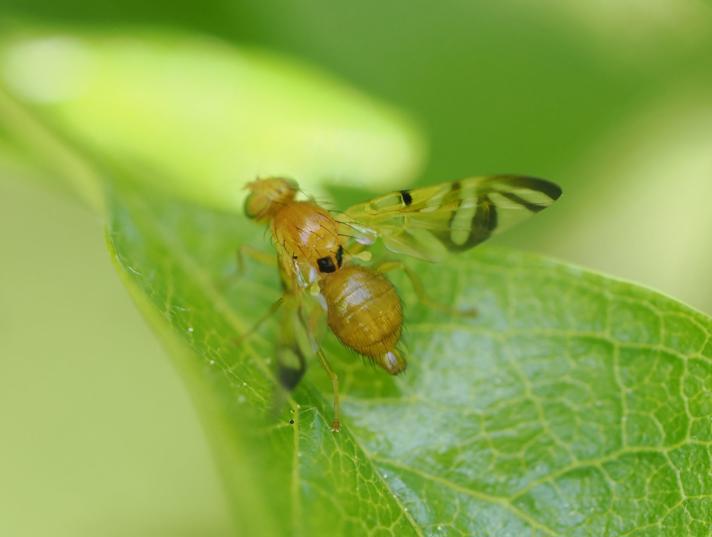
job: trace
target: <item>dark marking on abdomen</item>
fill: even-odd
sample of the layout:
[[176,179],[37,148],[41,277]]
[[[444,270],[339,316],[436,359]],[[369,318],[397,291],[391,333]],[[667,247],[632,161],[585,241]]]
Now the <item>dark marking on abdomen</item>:
[[331,257],[324,257],[317,260],[317,264],[320,272],[325,273],[331,273],[335,272],[336,268],[333,261]]

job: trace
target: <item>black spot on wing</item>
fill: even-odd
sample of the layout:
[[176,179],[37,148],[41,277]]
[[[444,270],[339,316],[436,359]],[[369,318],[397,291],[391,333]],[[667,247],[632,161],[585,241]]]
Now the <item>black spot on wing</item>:
[[[304,375],[306,370],[306,358],[299,344],[295,341],[282,341],[277,345],[276,360],[276,371],[279,382],[283,388],[289,391],[293,390],[298,384]],[[304,322],[301,310],[299,316],[301,321]]]
[[401,199],[403,203],[406,207],[411,205],[413,201],[412,196],[408,190],[401,190],[400,193]]
[[281,386],[288,391],[292,391],[297,386],[304,374],[305,369],[295,369],[284,366],[280,366],[278,369],[278,376]]
[[343,246],[339,245],[336,255],[336,259],[338,267],[341,268],[343,261]]
[[297,359],[297,364],[289,365],[283,361],[278,360],[277,371],[278,380],[283,388],[289,391],[291,391],[298,385],[306,370],[306,360],[305,358],[297,346],[296,346],[290,350]]

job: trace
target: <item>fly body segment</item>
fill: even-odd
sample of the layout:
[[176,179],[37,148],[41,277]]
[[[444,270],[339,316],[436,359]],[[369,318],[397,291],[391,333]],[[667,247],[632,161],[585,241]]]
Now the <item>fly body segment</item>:
[[285,286],[291,291],[317,285],[317,273],[327,274],[333,272],[342,266],[344,252],[338,224],[332,215],[312,200],[296,200],[298,185],[291,180],[278,178],[256,180],[246,186],[250,192],[245,202],[245,212],[248,217],[269,224],[274,244],[277,251],[279,264]]
[[403,318],[400,299],[392,283],[381,273],[360,265],[350,265],[328,277],[322,278],[318,285],[327,305],[327,321],[330,329],[344,345],[369,358],[389,373],[395,375],[404,371],[407,363],[397,345],[400,340]]
[[[560,197],[562,191],[556,184],[542,179],[516,175],[493,175],[470,178],[412,190],[400,190],[351,207],[337,218],[311,199],[298,199],[299,188],[296,182],[283,178],[259,179],[248,184],[249,193],[245,202],[245,212],[248,217],[269,225],[285,293],[279,302],[289,323],[279,340],[277,352],[278,374],[285,388],[292,389],[301,376],[306,362],[305,355],[317,355],[331,379],[334,391],[334,430],[339,430],[338,379],[319,347],[317,329],[323,321],[345,346],[370,359],[390,374],[397,375],[406,369],[406,359],[399,345],[403,322],[401,302],[396,290],[382,272],[403,264],[390,262],[374,269],[354,262],[357,253],[380,239],[390,252],[438,262],[448,253],[467,250],[483,242],[493,235],[546,208]],[[404,268],[424,304],[429,303],[414,272]],[[298,357],[290,366],[280,363],[280,356]]]

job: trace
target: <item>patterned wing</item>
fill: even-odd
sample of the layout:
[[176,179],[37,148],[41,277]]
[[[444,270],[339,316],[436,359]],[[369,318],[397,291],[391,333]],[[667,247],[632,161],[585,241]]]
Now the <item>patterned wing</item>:
[[361,243],[372,243],[378,236],[384,241],[384,245],[391,251],[433,261],[439,260],[449,251],[462,251],[473,247],[486,240],[495,233],[508,228],[551,205],[561,194],[561,189],[554,183],[533,177],[510,175],[494,175],[469,178],[424,188],[394,192],[349,208],[345,213],[343,232]]

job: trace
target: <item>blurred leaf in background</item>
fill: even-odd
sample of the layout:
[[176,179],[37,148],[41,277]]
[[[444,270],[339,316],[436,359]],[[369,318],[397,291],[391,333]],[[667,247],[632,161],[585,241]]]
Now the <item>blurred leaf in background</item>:
[[[610,169],[626,166],[631,153],[644,151],[662,136],[671,136],[656,153],[669,163],[688,140],[699,146],[709,139],[706,119],[697,121],[696,127],[670,134],[668,123],[671,102],[692,116],[708,116],[712,91],[712,15],[709,3],[699,0],[614,1],[569,3],[514,0],[492,4],[477,2],[377,2],[370,0],[347,6],[323,0],[304,2],[205,2],[197,13],[194,4],[153,2],[91,3],[82,1],[5,0],[6,14],[47,23],[80,24],[100,33],[112,32],[118,25],[145,22],[166,27],[186,27],[252,47],[259,45],[324,67],[372,95],[381,97],[411,113],[423,128],[431,150],[419,182],[434,182],[478,173],[517,172],[553,178],[564,186],[567,210],[545,216],[536,223],[501,240],[505,243],[561,256],[652,285],[707,311],[712,311],[712,295],[704,277],[681,276],[675,269],[657,262],[668,250],[681,248],[672,236],[623,259],[616,251],[638,243],[638,227],[646,229],[661,221],[656,209],[643,214],[634,227],[622,219],[615,227],[618,247],[570,227],[570,214],[591,215],[589,221],[601,220],[597,208],[618,197],[622,183],[656,190],[646,171],[626,169],[622,178]],[[681,266],[701,264],[697,274],[705,275],[711,251],[696,241],[679,256]],[[680,228],[706,230],[706,215],[688,207],[669,216]],[[694,183],[675,184],[677,189],[704,189],[710,180],[705,174]],[[413,169],[399,183],[412,185]],[[704,154],[695,153],[703,161],[691,167],[704,170]],[[656,194],[654,205],[664,205],[666,201]],[[644,121],[648,124],[642,131],[634,127]],[[232,130],[230,138],[244,135]],[[598,158],[606,146],[606,159]]]
[[[414,173],[422,158],[420,137],[398,113],[314,71],[263,53],[242,53],[216,41],[173,35],[118,36],[104,39],[77,31],[17,30],[2,43],[3,73],[9,92],[0,94],[3,139],[0,155],[3,177],[39,179],[80,197],[89,207],[111,218],[122,209],[121,198],[110,193],[138,187],[151,198],[180,197],[223,210],[230,221],[245,224],[238,212],[242,186],[264,168],[304,176],[304,184],[319,192],[314,181],[329,174],[331,181],[386,184],[395,178]],[[35,331],[52,319],[52,308],[32,317],[44,298],[24,264],[55,252],[36,239],[39,225],[22,225],[37,211],[61,216],[66,208],[49,209],[40,202],[17,210],[14,205],[29,195],[8,184],[5,211],[8,254],[19,253],[3,270],[4,295],[11,313],[3,344],[3,380],[7,384],[3,434],[18,440],[5,446],[6,483],[22,482],[22,487],[3,488],[2,533],[30,535],[40,533],[93,534],[114,519],[131,528],[110,531],[168,534],[230,533],[211,473],[196,481],[200,462],[183,475],[179,467],[194,454],[206,465],[204,445],[184,438],[196,434],[192,412],[185,409],[185,401],[162,369],[144,367],[155,347],[137,351],[129,345],[114,346],[113,339],[130,340],[131,325],[117,315],[117,330],[107,342],[112,351],[72,358],[70,349],[57,348],[49,334],[68,329],[88,348],[102,347],[96,333],[87,338],[85,330],[93,325],[67,305],[46,338],[35,339]],[[229,423],[227,440],[220,435],[221,404],[194,371],[200,361],[180,362],[186,351],[173,344],[171,354],[196,404],[232,492],[240,497],[229,510],[251,534],[272,535],[276,529],[257,489],[270,486],[259,465],[249,470],[255,447],[232,437],[235,422]],[[123,427],[134,433],[136,445],[157,442],[159,453],[179,441],[180,450],[162,462],[175,478],[162,480],[150,459],[126,458],[124,441],[110,441],[112,423],[101,418],[116,412],[125,397],[142,393],[122,377],[102,379],[111,388],[98,403],[91,369],[107,370],[105,359],[126,367],[121,351],[135,356],[142,384],[152,388],[133,412],[141,415],[138,424]],[[90,276],[107,271],[105,261],[88,265],[84,247],[63,248],[59,261],[44,265],[52,303],[72,303],[71,294],[83,295],[101,280]],[[34,406],[16,414],[17,403],[26,400],[32,372],[43,368],[64,374],[52,376],[53,385],[37,384],[30,390],[39,408],[59,398],[63,404],[45,418],[52,427],[36,435],[18,434],[30,423],[43,423]],[[83,412],[92,428],[78,432],[78,444],[92,430],[109,437],[89,438],[98,449],[98,457],[83,443],[72,449],[72,438],[57,426]],[[103,494],[91,494],[92,475],[82,463],[101,466],[97,477],[118,468],[117,458],[137,467],[137,472],[93,483]],[[236,230],[222,243],[230,248],[223,264],[225,282],[235,277],[235,248],[246,239]],[[139,409],[154,398],[153,390],[177,401],[160,406],[170,417],[165,421]],[[165,439],[154,421],[176,422],[172,412],[181,405],[186,424],[176,423]],[[68,277],[73,287],[65,289],[60,275],[77,263],[90,279]],[[156,522],[150,513],[170,513],[174,510],[185,515],[171,523]],[[209,231],[192,245],[195,253],[213,245]],[[48,464],[35,467],[36,445],[46,448]],[[122,230],[121,240],[144,237],[148,230]],[[200,502],[184,502],[197,491],[186,493],[190,482],[198,482]],[[142,272],[170,284],[172,276],[157,273],[158,266]],[[71,210],[66,220],[52,221],[53,231],[74,223]],[[117,298],[111,295],[111,301],[90,307],[114,309]],[[178,219],[174,224],[190,231],[191,221]],[[241,422],[251,434],[250,417],[245,413]],[[46,514],[28,521],[33,508]],[[62,395],[71,388],[77,392],[76,400]],[[167,262],[179,249],[162,253]],[[22,341],[35,341],[28,351]]]
[[415,132],[399,125],[406,121],[385,106],[378,107],[364,96],[320,74],[262,52],[234,50],[218,41],[153,33],[101,37],[74,33],[13,37],[6,41],[4,71],[6,82],[13,93],[36,106],[70,136],[86,147],[150,171],[146,179],[170,192],[222,208],[239,210],[243,184],[256,175],[290,173],[312,188],[316,179],[387,182],[417,172],[422,144]]
[[[226,342],[235,326],[218,331],[229,310],[203,320],[208,339],[183,308],[204,302],[203,313],[213,311],[217,295],[204,296],[204,283],[229,276],[235,243],[262,236],[222,210],[238,208],[241,183],[259,173],[290,173],[315,193],[327,179],[356,190],[380,190],[489,172],[521,172],[553,178],[567,191],[560,207],[500,241],[558,255],[647,283],[711,312],[709,214],[703,201],[710,190],[712,20],[708,4],[690,1],[545,3],[362,3],[346,6],[322,1],[257,3],[208,2],[203,4],[46,2],[5,2],[2,76],[9,89],[31,109],[3,100],[0,154],[4,177],[40,175],[55,183],[59,171],[92,207],[103,203],[101,181],[128,183],[156,197],[147,206],[111,200],[114,247],[136,295],[160,307],[156,325],[180,330],[171,352],[211,435],[221,430],[205,416],[218,415],[234,426],[242,386],[231,376],[237,367],[264,384]],[[454,296],[460,269],[483,312],[483,326],[430,329],[422,312],[414,315],[412,341],[425,350],[412,376],[396,383],[343,361],[349,389],[356,397],[348,408],[358,443],[319,436],[322,398],[308,386],[324,384],[315,370],[297,397],[308,410],[301,427],[313,461],[335,448],[332,468],[354,468],[353,481],[307,462],[305,505],[331,506],[313,519],[264,522],[262,514],[280,501],[266,475],[243,504],[233,490],[231,510],[242,508],[265,534],[289,527],[316,531],[330,524],[349,493],[363,494],[383,509],[346,514],[354,532],[365,521],[390,521],[433,534],[475,530],[495,534],[618,534],[645,528],[674,536],[680,528],[702,536],[707,512],[709,361],[701,317],[658,297],[529,260],[484,253],[443,280],[441,292]],[[56,376],[33,392],[39,408],[57,404],[65,391],[87,389],[75,366],[56,368],[61,357],[50,340],[19,360],[21,344],[41,332],[31,313],[15,314],[36,289],[20,260],[4,267],[2,296],[12,311],[1,377],[24,388],[6,391],[6,434],[18,439],[5,458],[31,477],[19,501],[8,491],[14,510],[8,532],[46,533],[59,513],[78,522],[92,482],[61,510],[48,507],[67,492],[45,488],[44,483],[77,479],[71,470],[54,478],[33,465],[35,439],[16,434],[42,414],[23,409],[25,378],[50,363]],[[432,403],[433,393],[448,392],[451,371],[437,366],[465,341],[481,356],[501,359],[479,373],[463,364],[478,390],[457,389],[460,405],[483,413],[475,431],[447,425],[463,418]],[[197,485],[211,501],[181,503],[171,496],[147,498],[157,509],[134,508],[139,533],[179,533],[161,524],[142,524],[140,512],[184,512],[181,532],[200,535],[221,508],[213,480]],[[19,217],[39,209],[32,196],[7,189],[8,251],[24,256],[39,233]],[[437,500],[459,509],[449,514],[418,499],[437,495],[425,479],[394,468],[393,460],[454,483],[453,496]],[[202,445],[187,449],[183,440],[196,433],[190,412],[185,409],[168,443],[176,465],[187,456],[206,457]],[[564,294],[580,317],[548,309],[545,300],[517,278],[541,270],[540,289]],[[229,462],[264,441],[229,427],[220,458]],[[158,393],[181,400],[160,368],[139,373],[147,384],[146,403]],[[89,502],[98,522],[125,519],[130,494],[117,501]],[[642,497],[644,486],[625,472],[654,478],[659,497],[633,509],[611,500]],[[611,334],[612,322],[580,329],[578,321],[617,311],[625,331]],[[433,439],[419,436],[421,405],[437,408]],[[71,255],[89,274],[105,274],[106,266],[80,251]],[[359,93],[301,64],[306,61],[323,67],[358,87]],[[47,523],[25,520],[34,491]],[[181,38],[176,26],[234,42],[237,50],[207,37]],[[106,442],[100,465],[123,455],[120,442]],[[223,465],[233,483],[252,478],[240,465]],[[72,218],[49,204],[41,209],[59,215],[51,224],[59,230]],[[122,351],[150,361],[156,349],[147,345]],[[266,296],[277,286],[272,274],[256,272]],[[417,118],[415,122],[360,92],[385,99]],[[54,282],[58,268],[36,262],[40,276]],[[112,339],[132,340],[123,316]],[[472,438],[473,449],[448,453],[447,446]],[[97,377],[94,384],[116,391],[118,379]],[[268,435],[283,449],[287,426]],[[88,292],[79,278],[65,300]],[[126,465],[151,467],[150,459],[124,458]],[[214,208],[185,208],[173,195]],[[538,348],[557,359],[540,369]],[[239,286],[226,297],[241,313]],[[300,57],[298,65],[256,47]],[[149,420],[133,431],[134,439],[153,430]],[[276,476],[292,461],[274,457]],[[523,306],[527,324],[519,324],[514,303]],[[65,416],[82,413],[82,404],[64,407]],[[67,526],[66,534],[93,533],[85,527]],[[513,348],[520,359],[500,370]],[[75,150],[99,160],[88,167]],[[38,442],[53,446],[56,438],[47,432]],[[400,506],[381,494],[397,491]],[[172,403],[165,402],[164,416],[175,416]],[[224,520],[213,527],[216,534],[228,531]],[[175,265],[198,278],[180,278]],[[629,343],[649,345],[630,354]],[[531,415],[532,430],[517,420]],[[420,459],[415,445],[429,446]],[[521,353],[526,339],[534,354]],[[631,419],[616,428],[627,409]],[[580,290],[581,277],[593,287]]]

